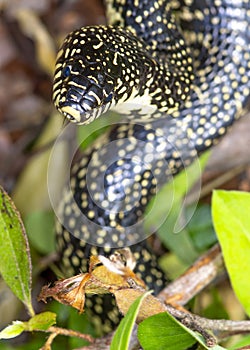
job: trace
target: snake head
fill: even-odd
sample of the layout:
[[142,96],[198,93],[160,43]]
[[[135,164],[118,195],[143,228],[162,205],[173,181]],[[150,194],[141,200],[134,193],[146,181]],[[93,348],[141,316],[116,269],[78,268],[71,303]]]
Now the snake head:
[[122,69],[121,54],[119,54],[119,45],[115,46],[111,41],[111,37],[108,41],[107,27],[85,27],[71,33],[65,40],[58,54],[54,78],[53,93],[53,100],[58,110],[71,121],[81,124],[87,124],[98,117],[105,112],[120,99],[116,90],[119,83],[119,78],[122,73]]
[[113,84],[112,80],[107,81],[99,71],[99,67],[98,63],[94,64],[85,63],[83,68],[84,59],[76,57],[72,60],[66,62],[60,74],[59,83],[61,86],[59,92],[57,78],[55,80],[53,98],[55,105],[61,113],[71,121],[80,124],[87,124],[111,107],[113,96]]
[[86,35],[81,36],[79,31],[71,33],[65,40],[58,54],[54,79],[53,92],[53,100],[58,110],[71,121],[81,124],[87,124],[110,108],[113,100],[115,81],[114,77],[105,74],[105,63],[102,57],[102,50],[98,52],[97,48],[101,41],[96,37],[92,31],[88,33],[82,32]]
[[58,110],[70,120],[79,124],[88,124],[112,107],[119,103],[127,101],[132,101],[135,97],[144,95],[144,89],[149,90],[151,80],[152,76],[151,72],[155,66],[155,61],[151,58],[151,54],[145,50],[145,43],[134,35],[131,31],[123,28],[108,26],[91,26],[81,28],[69,34],[64,41],[58,55],[55,70],[53,90],[53,100]]

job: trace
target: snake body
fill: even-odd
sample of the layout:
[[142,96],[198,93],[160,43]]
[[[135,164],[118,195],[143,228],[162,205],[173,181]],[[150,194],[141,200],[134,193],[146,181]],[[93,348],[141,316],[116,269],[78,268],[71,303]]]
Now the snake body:
[[[115,247],[130,246],[138,261],[137,271],[144,276],[145,282],[157,292],[165,282],[164,275],[158,267],[156,258],[145,243],[136,244],[144,238],[142,219],[147,203],[162,185],[200,154],[217,142],[241,114],[248,101],[250,89],[250,2],[246,0],[167,1],[161,0],[106,0],[108,25],[86,27],[75,31],[66,38],[59,52],[55,72],[53,99],[57,108],[71,121],[79,123],[89,123],[110,108],[121,108],[130,104],[130,111],[125,116],[126,120],[118,124],[94,143],[73,167],[71,177],[70,188],[65,188],[59,212],[60,219],[56,225],[58,248],[61,255],[61,262],[69,274],[87,269],[87,260],[90,254],[108,253]],[[150,113],[143,113],[138,106],[146,103],[153,107]],[[108,311],[105,317],[116,321],[118,315]],[[96,308],[100,314],[102,300],[98,299]],[[178,30],[181,26],[183,34]]]

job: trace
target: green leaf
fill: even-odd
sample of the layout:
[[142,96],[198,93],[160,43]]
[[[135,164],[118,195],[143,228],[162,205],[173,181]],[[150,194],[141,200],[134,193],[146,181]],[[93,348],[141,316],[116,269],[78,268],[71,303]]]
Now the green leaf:
[[151,293],[152,292],[147,292],[135,300],[133,304],[130,307],[127,313],[120,323],[116,331],[111,343],[110,350],[127,350],[129,346],[130,337],[133,329],[134,324],[140,308],[142,302],[145,297]]
[[10,325],[3,329],[0,333],[0,339],[6,339],[13,338],[19,335],[24,331],[28,331],[33,332],[31,331],[37,330],[44,331],[48,329],[48,328],[56,323],[56,314],[55,314],[51,312],[46,312],[39,314],[32,317],[29,321],[25,322],[19,321],[15,321]]
[[0,333],[0,339],[8,339],[16,337],[22,333],[25,330],[24,323],[20,321],[15,321],[10,325],[3,329]]
[[[216,243],[217,239],[213,226],[212,221],[211,213],[211,209],[210,205],[206,205],[198,205],[190,221],[187,226],[189,234],[192,240],[194,245],[199,252],[203,252]],[[188,206],[187,211],[191,210]],[[192,213],[193,211],[191,207]]]
[[55,250],[54,244],[55,246],[54,223],[54,213],[46,211],[41,211],[39,212],[33,212],[28,214],[25,219],[25,225],[30,244],[40,252],[44,254],[49,254]]
[[235,191],[221,191],[214,191],[212,199],[212,215],[215,228],[222,250],[225,263],[231,282],[233,288],[237,296],[248,315],[250,316],[250,301],[249,296],[250,282],[249,278],[250,274],[250,222],[249,218],[250,208],[250,193]]
[[25,330],[30,331],[39,330],[43,330],[41,331],[47,330],[47,329],[55,324],[56,324],[56,314],[48,311],[36,315],[31,318],[28,322],[25,322]]
[[31,262],[28,241],[22,221],[18,212],[13,202],[4,190],[0,186],[0,271],[5,281],[14,293],[26,306],[31,316],[33,316],[34,312],[31,301]]
[[184,350],[193,345],[196,341],[191,335],[176,322],[173,319],[168,313],[164,312],[150,317],[143,321],[138,327],[138,338],[144,350],[166,350],[164,349],[173,350]]
[[250,335],[248,335],[243,337],[238,341],[236,341],[238,342],[229,348],[231,350],[236,350],[240,348],[245,346],[249,346],[250,349]]
[[144,350],[166,350],[164,349],[172,350],[184,350],[193,345],[197,340],[205,349],[216,350],[221,350],[225,349],[217,345],[213,347],[208,347],[205,343],[203,337],[195,332],[187,328],[166,312],[158,314],[148,318],[138,325],[138,338]]

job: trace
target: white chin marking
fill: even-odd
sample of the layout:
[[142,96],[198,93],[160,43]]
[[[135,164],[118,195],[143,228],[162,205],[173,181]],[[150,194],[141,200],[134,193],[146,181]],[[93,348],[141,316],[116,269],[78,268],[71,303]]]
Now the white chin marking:
[[75,121],[75,122],[79,123],[81,120],[80,112],[79,111],[75,109],[70,106],[66,106],[61,108],[62,113],[70,120],[72,121],[72,116]]

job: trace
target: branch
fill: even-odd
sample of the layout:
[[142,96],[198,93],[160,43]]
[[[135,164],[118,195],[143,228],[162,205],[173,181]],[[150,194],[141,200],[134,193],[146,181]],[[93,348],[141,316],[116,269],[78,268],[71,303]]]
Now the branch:
[[186,272],[171,283],[168,284],[157,296],[160,300],[168,304],[172,304],[184,305],[200,292],[203,289],[211,283],[219,274],[222,270],[223,264],[223,260],[220,247],[219,247],[218,243],[198,259]]
[[[173,282],[169,284],[159,294],[157,298],[149,294],[143,302],[137,317],[137,324],[146,318],[155,314],[166,311],[186,326],[191,329],[200,333],[204,338],[207,345],[212,346],[216,344],[216,338],[207,331],[214,331],[215,334],[219,334],[220,339],[229,334],[238,334],[250,332],[250,321],[213,320],[204,318],[189,312],[183,308],[186,303],[214,280],[222,270],[223,266],[223,261],[221,251],[219,245],[216,245],[202,256],[182,275]],[[57,282],[56,286],[51,288],[47,287],[45,295],[46,297],[50,296],[62,298],[61,293],[65,299],[66,296],[78,301],[77,294],[82,301],[84,291],[88,292],[89,286],[100,284],[106,287],[107,281],[103,284],[101,272],[105,269],[105,277],[110,275],[109,267],[116,268],[119,261],[110,259],[107,266],[99,266],[89,272],[86,277],[80,275],[73,277],[75,285],[72,285],[72,279]],[[141,295],[145,292],[143,284],[135,283],[136,276],[131,271],[129,274],[126,267],[124,274],[122,288],[114,288],[110,285],[107,291],[112,292],[115,296],[117,305],[121,313],[126,314],[131,304]],[[88,339],[92,344],[77,350],[93,350],[97,349],[104,350],[109,349],[113,336],[113,332],[104,337],[97,339]],[[131,340],[131,344],[130,349],[138,349],[139,345],[136,335],[136,330],[134,330]],[[84,286],[85,290],[80,289],[80,285]],[[80,278],[84,283],[79,284]],[[68,291],[67,283],[71,286]],[[71,293],[76,289],[77,293]],[[69,335],[73,335],[71,330]],[[86,335],[82,336],[86,339]],[[64,332],[62,334],[68,335]]]
[[205,339],[208,346],[216,345],[213,342],[215,338],[211,337],[212,336],[205,331],[207,330],[213,331],[217,334],[217,338],[222,339],[231,335],[240,334],[250,333],[250,321],[234,321],[222,319],[218,320],[219,319],[208,319],[176,308],[171,305],[166,305],[166,311],[186,326],[191,329],[198,332],[203,335]]
[[[110,345],[112,341],[113,335],[114,337],[114,332],[112,332],[100,338],[95,339],[95,340],[94,344],[93,344],[76,349],[74,350],[108,350],[110,349]],[[137,325],[135,325],[132,333],[130,338],[129,349],[130,350],[140,350],[141,348],[138,341],[137,336]]]

